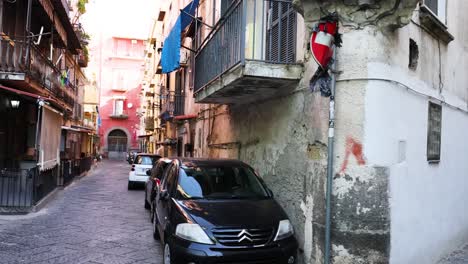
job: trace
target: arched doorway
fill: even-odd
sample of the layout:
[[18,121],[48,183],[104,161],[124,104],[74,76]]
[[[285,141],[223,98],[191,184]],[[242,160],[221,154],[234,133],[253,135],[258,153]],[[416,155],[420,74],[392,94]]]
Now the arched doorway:
[[127,147],[128,141],[128,137],[126,133],[122,130],[120,129],[114,129],[109,133],[107,138],[108,154],[109,159],[115,159],[124,160],[126,156],[126,153],[128,149]]

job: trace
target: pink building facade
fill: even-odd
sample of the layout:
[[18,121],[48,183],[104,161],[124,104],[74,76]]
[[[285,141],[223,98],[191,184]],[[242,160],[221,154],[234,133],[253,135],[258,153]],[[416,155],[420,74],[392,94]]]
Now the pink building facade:
[[115,0],[113,1],[90,1],[86,14],[82,17],[83,24],[89,28],[88,32],[91,37],[89,48],[90,54],[90,62],[87,69],[88,76],[92,76],[99,88],[99,107],[100,125],[98,131],[100,138],[100,151],[104,157],[121,159],[125,157],[127,151],[138,150],[138,135],[141,130],[138,109],[140,105],[141,90],[143,72],[145,41],[152,22],[152,11],[156,3],[151,0],[134,0],[130,6],[126,0]]
[[143,74],[143,70],[142,66],[144,58],[144,40],[134,38],[120,37],[111,37],[102,41],[102,46],[100,51],[102,55],[100,71],[101,94],[100,103],[100,109],[101,125],[99,130],[99,134],[101,139],[101,151],[106,157],[122,159],[127,151],[138,150],[138,143],[139,119],[137,111],[140,104],[141,83]]

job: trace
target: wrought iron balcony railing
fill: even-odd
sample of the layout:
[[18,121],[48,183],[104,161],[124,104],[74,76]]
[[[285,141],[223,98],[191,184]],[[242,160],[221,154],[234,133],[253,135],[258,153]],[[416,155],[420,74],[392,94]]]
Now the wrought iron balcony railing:
[[161,99],[161,114],[163,114],[169,117],[171,117],[184,114],[185,100],[185,95],[175,93],[175,92],[171,91],[170,92],[163,94],[160,95]]
[[145,118],[145,130],[150,130],[150,131],[154,130],[154,127],[155,121],[153,116],[150,116]]
[[16,40],[0,38],[0,68],[1,78],[8,78],[11,80],[25,80],[26,76],[35,81],[54,95],[73,108],[74,100],[73,95],[76,88],[71,80],[67,80],[62,74],[37,46],[26,41],[22,40]]
[[198,91],[237,65],[244,64],[246,60],[259,61],[275,64],[296,64],[296,29],[297,12],[293,9],[292,2],[287,0],[234,0],[231,5],[202,44],[200,49],[195,59],[195,91]]
[[127,111],[123,110],[125,111],[111,113],[109,117],[115,119],[128,119],[128,115]]

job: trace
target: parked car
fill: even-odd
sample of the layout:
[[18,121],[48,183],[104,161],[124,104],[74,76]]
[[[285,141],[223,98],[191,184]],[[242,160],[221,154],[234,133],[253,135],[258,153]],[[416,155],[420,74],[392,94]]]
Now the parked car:
[[154,239],[160,239],[163,245],[163,252],[164,264],[195,263],[268,263],[289,264],[296,263],[297,242],[294,236],[293,228],[287,216],[279,204],[275,201],[271,192],[250,166],[240,161],[235,160],[187,159],[174,159],[167,169],[167,173],[159,187],[155,200],[156,209],[154,213],[153,230]]
[[146,173],[147,170],[152,168],[154,163],[162,157],[154,154],[142,153],[138,153],[135,157],[131,170],[129,173],[128,184],[128,190],[133,189],[135,185],[139,183],[142,185],[146,182],[149,177]]
[[149,177],[145,184],[145,200],[144,204],[146,209],[151,209],[150,218],[151,222],[153,222],[154,209],[155,207],[153,202],[156,196],[156,193],[163,178],[164,173],[169,164],[172,162],[172,159],[164,158],[160,158],[152,168],[146,172]]
[[133,164],[136,154],[135,152],[131,151],[132,152],[127,152],[126,157],[126,159],[129,164]]

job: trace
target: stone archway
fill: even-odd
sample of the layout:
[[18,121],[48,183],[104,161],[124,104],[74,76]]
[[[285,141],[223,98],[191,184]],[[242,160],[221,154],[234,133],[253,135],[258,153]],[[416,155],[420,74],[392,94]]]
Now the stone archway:
[[106,142],[108,154],[109,159],[114,159],[123,160],[126,158],[126,154],[128,150],[129,137],[125,131],[121,129],[117,128],[110,130],[107,136],[107,142]]

